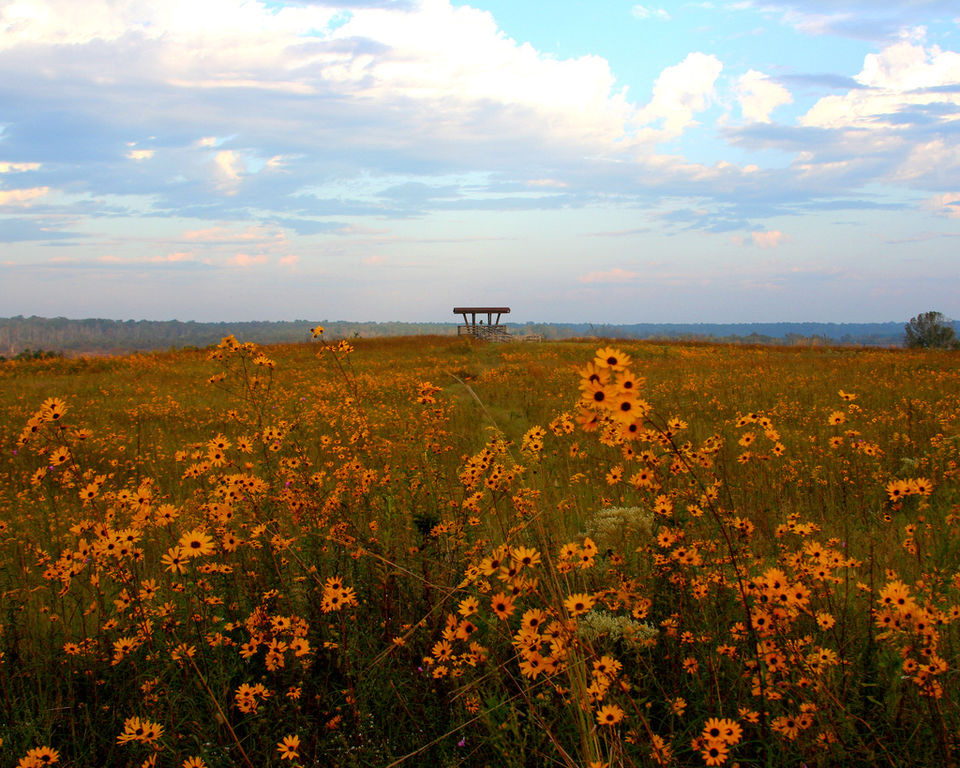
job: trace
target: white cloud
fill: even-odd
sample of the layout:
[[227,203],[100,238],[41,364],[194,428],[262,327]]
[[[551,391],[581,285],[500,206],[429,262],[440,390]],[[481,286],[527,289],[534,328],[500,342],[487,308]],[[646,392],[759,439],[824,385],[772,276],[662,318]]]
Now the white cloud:
[[[177,127],[164,135],[187,137],[180,148],[163,143],[162,162],[141,162],[131,183],[128,162],[116,187],[133,187],[145,202],[171,214],[183,210],[221,222],[253,215],[287,221],[301,235],[344,230],[349,216],[394,215],[401,206],[378,195],[383,177],[435,174],[452,194],[403,202],[412,213],[445,206],[482,204],[578,205],[595,191],[631,201],[653,189],[681,196],[722,188],[722,195],[768,185],[771,175],[724,162],[698,165],[678,155],[655,155],[656,145],[685,133],[714,102],[724,65],[716,55],[696,50],[660,72],[646,105],[619,83],[606,60],[597,55],[560,59],[506,36],[490,13],[442,0],[358,5],[345,25],[330,29],[331,10],[314,2],[278,8],[253,0],[207,0],[198,8],[182,0],[90,0],[79,14],[75,0],[22,0],[0,7],[0,76],[63,68],[66,43],[86,55],[70,50],[71,108],[109,118],[129,93],[150,93],[123,125],[129,159],[148,160],[145,137],[158,132],[158,125]],[[954,56],[932,48],[918,64],[915,43],[904,42],[864,62],[863,87],[843,96],[837,126],[848,127],[853,101],[880,90],[874,83],[925,67],[938,72],[916,82],[944,82]],[[763,72],[751,70],[737,80],[736,91],[745,120],[763,124],[793,97]],[[778,175],[792,195],[803,196],[850,171],[842,165],[826,165],[815,151]],[[635,15],[653,18],[661,14],[654,3],[634,6]],[[490,192],[498,184],[527,187],[513,197]],[[911,166],[920,169],[936,153],[933,145]],[[86,183],[82,158],[76,165],[76,188]],[[85,174],[105,188],[113,181],[104,174]],[[956,94],[922,95],[922,99],[950,99]],[[819,126],[816,106],[805,120]]]
[[252,255],[244,253],[239,253],[228,260],[228,264],[239,267],[245,268],[266,263],[267,261],[267,256],[262,254]]
[[289,267],[293,267],[297,265],[300,261],[300,256],[296,254],[290,254],[280,258],[278,262],[279,266]]
[[281,229],[260,225],[252,225],[240,229],[236,229],[220,226],[185,231],[182,235],[182,239],[187,241],[214,244],[252,243],[268,244],[283,243],[286,237]]
[[737,95],[744,119],[752,122],[765,123],[770,123],[770,114],[776,107],[786,104],[792,103],[793,99],[789,91],[781,85],[774,82],[764,73],[751,69],[739,78],[736,88]]
[[236,194],[242,175],[246,169],[238,152],[231,150],[224,150],[217,153],[213,161],[219,178],[218,187],[227,194]]
[[789,240],[789,236],[779,230],[763,230],[750,232],[748,236],[737,235],[731,236],[731,242],[736,245],[741,246],[753,246],[764,249],[770,248],[774,248]]
[[36,170],[40,167],[40,163],[22,163],[0,162],[0,174],[7,173],[16,173]]
[[154,156],[155,152],[154,150],[129,150],[125,156],[129,159],[140,161],[149,159]]
[[924,207],[939,215],[945,216],[951,218],[960,218],[960,193],[945,193],[936,195],[924,202]]
[[[563,60],[542,54],[528,43],[518,43],[501,32],[490,13],[440,0],[428,0],[382,7],[354,8],[348,22],[332,31],[326,28],[336,10],[313,4],[272,9],[258,2],[211,0],[198,4],[180,0],[88,0],[25,0],[0,9],[0,51],[16,47],[46,56],[57,46],[78,46],[96,41],[100,52],[114,49],[122,56],[135,44],[138,53],[124,70],[117,70],[109,55],[89,56],[71,76],[109,85],[152,83],[178,91],[239,89],[344,100],[371,121],[369,138],[396,146],[435,136],[452,141],[482,142],[495,131],[525,139],[538,136],[562,143],[586,144],[592,152],[609,150],[629,136],[630,120],[636,111],[603,58],[592,54]],[[311,128],[310,111],[298,100],[295,113]],[[208,135],[197,144],[206,148],[217,144]],[[212,96],[202,111],[217,110]],[[318,100],[316,110],[331,103]],[[256,118],[279,120],[276,114]]]
[[[176,135],[189,137],[183,147],[164,145],[161,162],[141,162],[133,185],[126,168],[95,175],[100,188],[136,186],[167,214],[182,208],[221,221],[248,215],[250,211],[283,212],[296,200],[304,232],[332,209],[374,214],[377,179],[393,174],[410,177],[429,164],[437,175],[483,173],[486,178],[461,196],[479,200],[491,178],[543,189],[542,201],[559,197],[550,187],[575,197],[617,175],[621,190],[633,187],[638,172],[653,186],[717,173],[678,157],[657,157],[656,144],[676,138],[711,104],[722,65],[718,57],[695,51],[660,73],[645,107],[630,97],[601,56],[560,59],[506,36],[491,14],[446,0],[419,0],[354,8],[346,25],[328,28],[333,11],[314,3],[275,8],[253,0],[207,0],[196,7],[185,0],[90,0],[78,14],[75,0],[19,0],[37,9],[32,18],[9,25],[9,6],[0,5],[0,76],[25,83],[42,71],[57,71],[69,53],[71,98],[65,109],[95,124],[123,109],[129,159],[146,161],[149,150],[135,148],[161,124],[177,126]],[[76,166],[75,187],[92,184],[81,160]],[[180,191],[189,188],[210,195],[203,205]],[[129,110],[129,94],[151,94]],[[412,204],[426,209],[435,204],[429,200]],[[38,89],[23,85],[24,99]]]
[[913,0],[909,2],[879,2],[875,0],[746,0],[730,4],[728,8],[739,10],[758,10],[765,15],[774,14],[779,15],[782,21],[807,35],[816,36],[831,34],[845,36],[861,40],[887,41],[915,25],[921,16],[947,19],[956,9],[955,0]]
[[[57,45],[81,45],[93,42],[110,43],[132,35],[144,41],[164,43],[162,65],[171,72],[188,72],[202,59],[214,70],[228,62],[248,61],[253,66],[276,62],[286,46],[282,35],[302,32],[314,27],[323,28],[337,9],[287,7],[273,13],[264,3],[229,0],[205,0],[199,3],[186,0],[96,0],[18,0],[0,9],[0,49],[26,44]],[[222,48],[224,44],[232,46],[229,50]]]
[[771,230],[769,231],[755,231],[751,233],[751,238],[754,245],[760,248],[775,248],[790,238],[780,230]]
[[635,280],[640,277],[640,273],[633,272],[618,268],[614,268],[606,271],[594,271],[581,276],[577,279],[582,283],[610,283],[629,282]]
[[909,150],[905,159],[897,168],[893,176],[896,181],[903,182],[927,184],[936,187],[952,187],[956,181],[957,173],[960,169],[960,144],[948,142],[941,138],[914,144]]
[[219,170],[226,179],[231,180],[238,180],[243,169],[242,161],[238,153],[232,150],[224,150],[216,154],[214,161]]
[[48,187],[33,187],[35,188],[4,190],[0,190],[0,205],[22,206],[25,207],[29,206],[32,201],[47,195],[50,191]]
[[878,54],[869,54],[865,57],[863,69],[855,79],[865,86],[898,92],[902,92],[960,82],[960,54],[952,51],[943,51],[937,46],[932,46],[928,52],[922,44],[913,44],[907,40],[888,46]]
[[527,181],[526,184],[533,187],[560,188],[570,187],[568,183],[561,180],[549,178],[542,178],[540,179],[532,179]]
[[229,78],[220,77],[207,79],[181,78],[171,78],[168,83],[179,88],[190,89],[267,89],[293,94],[306,95],[317,94],[317,89],[310,84],[293,81],[287,81],[274,79],[268,82],[256,79]]
[[[939,190],[955,188],[955,179],[960,170],[960,147],[955,139],[957,127],[960,123],[960,53],[922,45],[903,39],[865,57],[863,68],[855,78],[862,87],[851,89],[843,94],[822,98],[798,121],[802,126],[833,130],[836,138],[828,160],[813,153],[800,153],[795,167],[805,174],[822,176],[835,171],[845,172],[858,166],[865,169],[873,168],[876,180],[919,188]],[[841,152],[846,159],[836,159]]]
[[[898,113],[913,108],[939,104],[947,104],[960,107],[960,93],[943,87],[960,85],[960,53],[942,50],[936,46],[926,47],[903,40],[885,48],[879,53],[866,55],[862,71],[854,78],[864,87],[851,90],[844,94],[821,98],[800,120],[801,125],[825,128],[897,129],[897,124],[888,119]],[[955,115],[943,120],[956,120]]]
[[651,18],[655,18],[663,20],[669,20],[670,16],[668,12],[662,8],[649,8],[645,6],[637,4],[631,8],[631,14],[636,18],[643,20]]
[[661,119],[664,138],[677,136],[688,126],[694,123],[693,117],[695,113],[704,110],[712,101],[716,81],[724,65],[715,56],[695,52],[690,54],[680,63],[663,70],[654,85],[652,100],[637,114],[637,121],[644,125]]
[[289,164],[293,158],[281,155],[276,155],[268,159],[263,168],[273,171],[283,171]]
[[[572,59],[558,59],[542,55],[528,43],[520,44],[500,32],[492,15],[466,6],[454,7],[446,0],[423,0],[411,12],[401,13],[389,8],[355,10],[349,22],[334,33],[338,40],[368,39],[387,47],[381,55],[364,54],[327,61],[323,75],[342,87],[387,104],[411,98],[423,103],[442,103],[442,112],[426,128],[471,129],[478,108],[501,125],[508,123],[522,135],[529,135],[534,124],[557,139],[609,144],[624,137],[624,124],[634,112],[610,70],[607,60],[593,54]],[[522,107],[526,112],[515,112],[511,107]]]
[[190,263],[195,261],[193,254],[185,252],[177,252],[164,255],[159,255],[151,257],[139,257],[121,256],[114,254],[104,254],[96,257],[96,262],[111,264],[175,264]]

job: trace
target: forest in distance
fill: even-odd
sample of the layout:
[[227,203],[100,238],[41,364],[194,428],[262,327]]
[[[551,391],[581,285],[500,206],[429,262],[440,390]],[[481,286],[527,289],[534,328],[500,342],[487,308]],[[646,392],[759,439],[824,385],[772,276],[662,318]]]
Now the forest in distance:
[[[208,346],[231,334],[259,344],[302,342],[310,337],[310,330],[318,321],[299,320],[289,321],[208,322],[54,318],[17,316],[0,319],[0,357],[12,358],[31,350],[70,354],[94,354],[165,350]],[[811,344],[891,347],[903,345],[904,323],[891,321],[883,323],[834,323],[804,322],[711,324],[707,323],[646,323],[626,324],[572,323],[503,323],[512,335],[536,334],[546,340],[590,337],[624,339],[688,340],[780,345]],[[329,338],[377,338],[414,335],[456,335],[457,322],[364,322],[320,320]]]

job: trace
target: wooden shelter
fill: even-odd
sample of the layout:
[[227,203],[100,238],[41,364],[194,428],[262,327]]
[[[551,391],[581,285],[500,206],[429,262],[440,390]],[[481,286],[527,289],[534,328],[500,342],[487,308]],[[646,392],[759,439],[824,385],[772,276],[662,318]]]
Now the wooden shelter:
[[[458,335],[469,335],[488,341],[508,341],[510,337],[508,330],[500,324],[501,315],[510,313],[510,307],[454,307],[453,312],[463,317],[463,324],[458,326]],[[482,315],[486,315],[486,325],[483,321]],[[479,323],[477,319],[480,315]]]

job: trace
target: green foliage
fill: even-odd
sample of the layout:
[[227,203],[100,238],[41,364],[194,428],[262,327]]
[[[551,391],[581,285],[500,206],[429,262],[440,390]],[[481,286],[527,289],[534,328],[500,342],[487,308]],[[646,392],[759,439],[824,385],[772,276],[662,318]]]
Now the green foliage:
[[935,311],[928,311],[912,318],[905,327],[905,347],[919,349],[955,349],[960,348],[960,343],[957,339],[955,330],[951,321],[946,318],[942,313]]

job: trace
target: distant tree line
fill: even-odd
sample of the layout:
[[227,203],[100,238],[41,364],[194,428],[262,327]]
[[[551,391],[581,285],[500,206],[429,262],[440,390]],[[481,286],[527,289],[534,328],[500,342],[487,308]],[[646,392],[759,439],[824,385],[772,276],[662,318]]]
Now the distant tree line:
[[[165,350],[170,348],[203,347],[218,343],[223,337],[231,334],[242,340],[260,344],[305,342],[311,338],[311,329],[319,322],[304,320],[281,322],[227,322],[211,323],[174,321],[121,321],[105,319],[73,319],[17,316],[0,320],[0,354],[12,357],[27,348],[38,348],[69,352],[101,351],[105,352]],[[456,333],[456,324],[424,323],[364,323],[319,321],[327,330],[325,336],[339,338]]]
[[903,325],[897,322],[856,324],[852,323],[785,323],[700,324],[660,323],[610,325],[606,324],[528,324],[518,327],[521,331],[539,333],[550,339],[591,336],[604,338],[681,340],[770,345],[844,345],[867,346],[900,346],[903,338]]
[[[366,338],[412,335],[456,335],[458,323],[357,322],[318,320],[301,320],[282,322],[202,322],[54,318],[17,316],[0,320],[0,355],[12,358],[29,350],[45,350],[68,353],[149,351],[189,347],[206,347],[231,334],[242,340],[261,344],[305,342],[311,338],[310,329],[318,323],[326,328],[326,338]],[[904,326],[898,322],[868,324],[804,323],[704,324],[640,324],[618,325],[581,323],[505,323],[511,334],[538,334],[548,340],[582,337],[708,341],[746,344],[899,346],[904,343]]]

